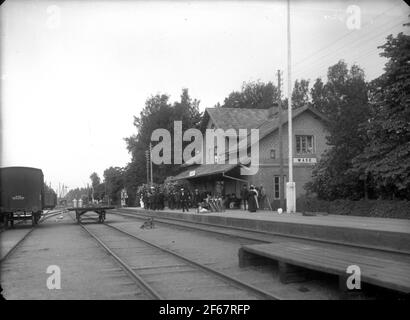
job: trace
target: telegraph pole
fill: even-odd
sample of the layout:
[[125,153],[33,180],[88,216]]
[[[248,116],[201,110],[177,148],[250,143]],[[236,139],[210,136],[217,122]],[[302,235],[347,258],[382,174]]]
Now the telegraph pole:
[[284,209],[284,184],[283,153],[283,142],[282,121],[282,112],[281,91],[282,84],[281,79],[281,71],[277,69],[278,91],[278,96],[277,101],[278,105],[279,123],[279,150],[280,172],[279,184],[280,202],[280,208]]
[[150,142],[149,148],[149,152],[150,164],[150,168],[151,182],[151,186],[153,186],[153,175],[152,160],[152,145]]
[[149,159],[150,155],[149,150],[146,150],[145,152],[146,158],[146,162],[147,178],[147,186],[150,182],[149,175],[149,161],[150,161]]
[[286,200],[287,208],[286,212],[295,213],[296,211],[296,203],[295,188],[295,184],[293,180],[293,144],[292,121],[292,102],[291,104],[292,96],[292,90],[291,67],[291,34],[290,29],[291,25],[290,20],[290,0],[287,0],[287,58],[288,88],[288,154],[289,178],[289,182],[286,184],[287,188],[287,196]]

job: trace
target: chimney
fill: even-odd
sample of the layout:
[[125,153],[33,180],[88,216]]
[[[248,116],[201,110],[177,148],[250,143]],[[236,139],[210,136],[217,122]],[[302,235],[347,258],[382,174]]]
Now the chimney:
[[269,116],[270,118],[274,117],[277,113],[279,108],[278,107],[278,103],[276,102],[275,101],[269,109]]

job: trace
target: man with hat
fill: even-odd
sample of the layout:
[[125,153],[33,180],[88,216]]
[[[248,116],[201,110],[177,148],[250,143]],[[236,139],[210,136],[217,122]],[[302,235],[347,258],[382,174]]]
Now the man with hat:
[[183,212],[185,212],[185,209],[188,213],[189,209],[188,207],[189,197],[187,193],[184,189],[185,188],[181,188],[180,199]]

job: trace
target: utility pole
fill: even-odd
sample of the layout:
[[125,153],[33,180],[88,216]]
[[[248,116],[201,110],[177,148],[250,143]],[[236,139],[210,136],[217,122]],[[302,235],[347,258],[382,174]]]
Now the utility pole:
[[146,150],[145,153],[146,158],[146,162],[147,178],[147,186],[150,182],[149,175],[149,161],[150,161],[149,159],[150,155],[149,150]]
[[153,174],[152,159],[152,145],[150,142],[149,149],[150,167],[150,171],[151,181],[151,186],[153,186]]
[[291,25],[290,20],[290,0],[287,0],[287,64],[288,98],[288,153],[289,181],[286,185],[287,189],[287,194],[286,203],[287,207],[286,211],[290,213],[296,213],[296,200],[295,183],[293,180],[293,150],[292,115],[292,90],[291,67],[291,33],[290,29]]
[[278,105],[279,123],[279,150],[280,172],[279,184],[280,204],[280,208],[284,209],[284,185],[283,152],[283,142],[282,121],[282,112],[281,91],[282,84],[281,79],[281,71],[277,69],[278,91],[278,97],[277,101]]

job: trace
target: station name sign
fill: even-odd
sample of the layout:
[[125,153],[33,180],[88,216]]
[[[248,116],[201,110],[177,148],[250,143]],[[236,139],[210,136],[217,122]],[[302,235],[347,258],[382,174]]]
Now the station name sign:
[[317,159],[315,158],[295,158],[293,159],[295,164],[301,163],[305,164],[305,163],[309,164],[313,164],[317,163]]
[[20,195],[16,195],[12,197],[12,200],[24,200],[25,198],[25,197]]

